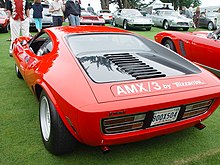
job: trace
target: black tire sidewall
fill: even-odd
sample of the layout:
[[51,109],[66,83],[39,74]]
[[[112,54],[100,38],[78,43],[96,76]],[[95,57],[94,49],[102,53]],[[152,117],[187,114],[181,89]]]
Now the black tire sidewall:
[[166,46],[164,45],[169,44],[171,50],[176,51],[175,45],[173,44],[172,40],[168,39],[166,41],[165,40],[163,45]]
[[15,70],[16,74],[19,79],[23,79],[23,77],[20,72],[16,64],[15,65]]
[[[49,137],[48,141],[45,140],[42,133],[42,129],[41,132],[42,139],[46,149],[50,152],[55,155],[60,155],[68,153],[72,151],[74,146],[75,146],[76,142],[75,138],[73,137],[63,123],[59,115],[52,102],[48,96],[45,91],[42,91],[40,96],[39,109],[39,122],[41,122],[40,115],[40,106],[42,97],[44,96],[46,97],[49,104],[50,115],[51,123],[51,128]],[[41,128],[41,123],[40,125],[40,130]]]

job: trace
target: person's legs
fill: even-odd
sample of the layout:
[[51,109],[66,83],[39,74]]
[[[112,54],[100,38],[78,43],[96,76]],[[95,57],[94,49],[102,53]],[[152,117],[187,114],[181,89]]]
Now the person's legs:
[[41,31],[42,27],[42,18],[37,19],[39,20],[39,28]]
[[76,26],[76,24],[75,20],[74,15],[70,14],[68,17],[69,21],[71,26]]
[[62,16],[58,16],[58,26],[62,26],[63,19]]
[[21,21],[15,20],[11,18],[10,20],[10,24],[11,38],[11,42],[9,50],[9,53],[11,56],[12,52],[12,44],[16,38],[20,36],[20,27]]
[[56,16],[51,17],[53,18],[53,26],[58,26],[58,21]]
[[34,18],[34,20],[36,28],[38,31],[39,33],[40,27],[40,23],[38,18]]
[[75,19],[76,26],[79,26],[80,24],[80,20],[79,16],[75,16],[74,15]]
[[23,21],[21,21],[21,30],[22,36],[30,36],[29,25],[29,19],[27,18]]

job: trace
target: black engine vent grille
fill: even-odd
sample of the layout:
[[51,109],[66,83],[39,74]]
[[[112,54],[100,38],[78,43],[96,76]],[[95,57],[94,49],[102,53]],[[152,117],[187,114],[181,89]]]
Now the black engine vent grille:
[[126,73],[131,75],[137,79],[158,78],[156,77],[165,77],[166,75],[154,68],[146,64],[138,59],[132,55],[128,53],[123,53],[121,54],[105,54],[104,56],[118,67],[118,68]]

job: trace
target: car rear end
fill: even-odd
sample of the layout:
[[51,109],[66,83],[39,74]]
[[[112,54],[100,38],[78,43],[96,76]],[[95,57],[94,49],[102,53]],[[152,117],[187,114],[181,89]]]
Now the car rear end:
[[213,113],[220,103],[220,83],[218,79],[207,71],[194,65],[173,52],[153,42],[138,36],[119,33],[109,33],[93,33],[85,35],[74,35],[67,38],[70,48],[75,54],[84,75],[93,93],[97,103],[86,105],[79,108],[77,115],[77,125],[74,130],[78,140],[86,144],[94,146],[105,146],[133,142],[150,138],[156,136],[170,133],[184,129],[192,126],[199,125],[205,119]]

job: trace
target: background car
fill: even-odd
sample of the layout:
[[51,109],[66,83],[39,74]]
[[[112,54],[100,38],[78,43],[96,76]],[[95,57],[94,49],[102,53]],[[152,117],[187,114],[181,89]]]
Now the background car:
[[152,13],[152,20],[154,24],[154,26],[156,26],[164,28],[166,30],[173,28],[181,28],[185,31],[188,31],[189,28],[193,26],[193,20],[180,15],[177,11],[168,9],[157,9],[153,15]]
[[172,32],[161,32],[156,35],[155,36],[155,41],[173,50],[179,54],[192,61],[204,67],[215,74],[219,77],[220,77],[220,63],[219,65],[220,58],[219,54],[220,48],[220,29],[219,29],[211,33],[207,31],[198,31],[190,33]]
[[217,14],[219,13],[215,12],[208,12],[203,15],[201,14],[199,18],[198,25],[199,27],[208,29],[209,30],[213,30],[217,29],[216,23],[217,21]]
[[63,26],[61,27],[54,27],[45,29],[33,37],[18,37],[13,44],[13,55],[15,62],[15,70],[18,77],[24,79],[29,88],[39,101],[39,110],[40,126],[43,143],[48,151],[56,155],[67,153],[73,150],[77,141],[93,146],[101,146],[104,152],[109,152],[109,145],[128,143],[143,140],[157,136],[172,133],[190,127],[195,126],[200,129],[205,127],[201,122],[211,115],[219,105],[220,101],[220,80],[206,70],[192,63],[178,55],[172,51],[158,44],[153,41],[121,29],[107,26]]
[[80,25],[105,25],[105,21],[102,16],[99,16],[94,13],[92,13],[85,11],[81,11],[80,21]]
[[101,10],[97,12],[97,15],[103,17],[105,21],[105,23],[111,23],[112,19],[112,14],[110,10]]
[[10,22],[9,24],[9,19],[7,13],[6,13],[4,8],[0,8],[0,31],[7,33],[9,30]]
[[151,30],[151,28],[153,24],[152,19],[149,17],[143,16],[138,10],[134,9],[120,9],[113,13],[112,24],[114,26],[121,26],[125,29],[136,28],[148,30]]
[[[42,3],[43,8],[43,12],[42,27],[44,28],[48,27],[52,27],[53,26],[53,22],[51,13],[49,11],[49,5],[44,3]],[[36,30],[36,26],[33,18],[33,10],[31,7],[30,12],[30,28],[31,32],[32,30]]]

